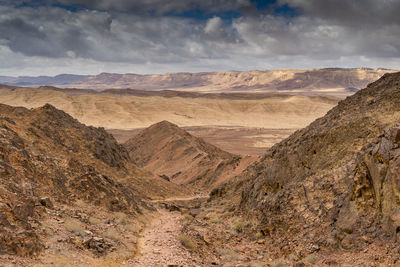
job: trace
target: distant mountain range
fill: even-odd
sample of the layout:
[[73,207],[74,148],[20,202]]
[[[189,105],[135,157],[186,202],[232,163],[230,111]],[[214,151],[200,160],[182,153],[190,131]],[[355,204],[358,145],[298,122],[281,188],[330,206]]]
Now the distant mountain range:
[[58,85],[56,86],[66,85],[83,81],[92,76],[84,75],[61,74],[56,76],[21,76],[17,77],[5,76],[0,76],[0,83],[2,84],[16,86],[28,86],[35,87],[49,85]]
[[47,86],[54,86],[67,88],[90,89],[100,90],[111,89],[120,89],[161,90],[195,91],[200,92],[267,92],[312,93],[316,94],[329,91],[333,94],[340,94],[344,95],[354,93],[354,92],[379,78],[384,74],[394,72],[393,70],[383,69],[357,68],[350,69],[338,68],[327,68],[323,69],[299,70],[287,70],[245,71],[241,72],[237,71],[219,72],[187,73],[175,73],[144,75],[132,74],[122,74],[102,73],[98,75],[79,75],[63,74],[52,77],[48,76],[40,76],[36,77],[24,76],[16,77],[0,76],[0,83],[13,86],[28,86],[32,87]]

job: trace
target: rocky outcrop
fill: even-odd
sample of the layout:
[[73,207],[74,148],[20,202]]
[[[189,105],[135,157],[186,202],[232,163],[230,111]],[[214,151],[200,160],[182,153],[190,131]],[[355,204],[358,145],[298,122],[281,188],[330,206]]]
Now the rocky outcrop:
[[[395,153],[395,146],[389,145],[389,137],[380,140],[377,157],[365,156],[362,164],[357,165],[356,155],[365,145],[378,142],[381,133],[400,120],[400,73],[384,75],[381,79],[342,101],[324,116],[271,148],[260,161],[252,165],[238,178],[215,190],[212,194],[214,199],[230,198],[230,203],[240,206],[236,210],[253,222],[257,229],[270,238],[277,253],[289,254],[294,252],[303,255],[323,249],[334,249],[340,247],[346,249],[359,248],[380,236],[378,229],[383,229],[382,220],[366,220],[375,224],[367,226],[373,237],[360,232],[361,226],[360,216],[357,211],[364,209],[371,211],[362,213],[372,218],[385,218],[392,221],[396,218],[395,191],[392,186],[393,193],[388,193],[388,184],[392,184],[396,177],[391,174],[394,170],[384,162],[390,162],[390,153]],[[353,183],[353,177],[356,169],[356,177]],[[351,202],[351,198],[358,199]],[[369,209],[367,204],[373,208]]]
[[65,113],[49,105],[33,110],[0,105],[0,175],[1,179],[0,188],[0,252],[5,253],[11,253],[25,256],[37,254],[43,247],[37,232],[32,225],[32,220],[40,219],[40,214],[44,210],[36,207],[43,206],[50,209],[54,207],[49,196],[57,202],[69,204],[79,198],[97,205],[103,205],[112,210],[139,211],[140,199],[136,191],[121,185],[115,177],[107,177],[101,170],[106,167],[119,169],[124,168],[126,172],[129,157],[125,149],[119,145],[113,138],[102,129],[84,126]]
[[400,135],[400,124],[390,128],[381,136],[379,141],[375,143],[371,143],[364,147],[358,155],[351,188],[350,203],[353,203],[354,209],[353,215],[364,224],[380,223],[397,239],[400,232]]

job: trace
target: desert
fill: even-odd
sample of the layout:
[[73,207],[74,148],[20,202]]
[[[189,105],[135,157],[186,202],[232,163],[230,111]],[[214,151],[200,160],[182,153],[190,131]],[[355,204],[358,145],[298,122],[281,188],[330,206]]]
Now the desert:
[[211,267],[263,267],[362,266],[375,267],[400,266],[400,22],[398,18],[399,1],[273,0],[182,0],[92,1],[64,0],[12,1],[0,0],[0,267],[67,267]]

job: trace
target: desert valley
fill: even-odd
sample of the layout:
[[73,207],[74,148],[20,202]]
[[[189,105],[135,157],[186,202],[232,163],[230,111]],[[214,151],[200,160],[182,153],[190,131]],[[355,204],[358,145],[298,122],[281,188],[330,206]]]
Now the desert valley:
[[375,267],[400,266],[400,0],[169,0],[0,0],[0,267],[299,267],[358,266]]
[[[1,196],[1,263],[7,266],[297,266],[346,266],[372,264],[395,265],[399,263],[397,237],[398,227],[397,162],[400,110],[400,75],[392,70],[372,82],[353,75],[361,71],[340,69],[352,83],[368,87],[343,95],[333,94],[331,89],[303,87],[292,91],[239,92],[233,91],[204,93],[181,90],[91,89],[75,89],[44,86],[32,88],[9,85],[1,86]],[[363,78],[378,75],[376,70],[363,70]],[[333,87],[344,87],[341,76]],[[336,68],[316,72],[338,72]]]

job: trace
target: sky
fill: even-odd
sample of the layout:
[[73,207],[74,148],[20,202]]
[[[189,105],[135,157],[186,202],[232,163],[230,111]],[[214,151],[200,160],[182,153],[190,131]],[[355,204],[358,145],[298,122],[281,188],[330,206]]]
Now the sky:
[[326,67],[363,67],[400,69],[400,0],[211,0],[23,0],[0,0],[0,75],[22,76],[55,75],[62,73],[81,74],[97,74],[102,72],[147,74],[154,73],[220,71],[233,70],[259,70],[289,68],[302,69]]

